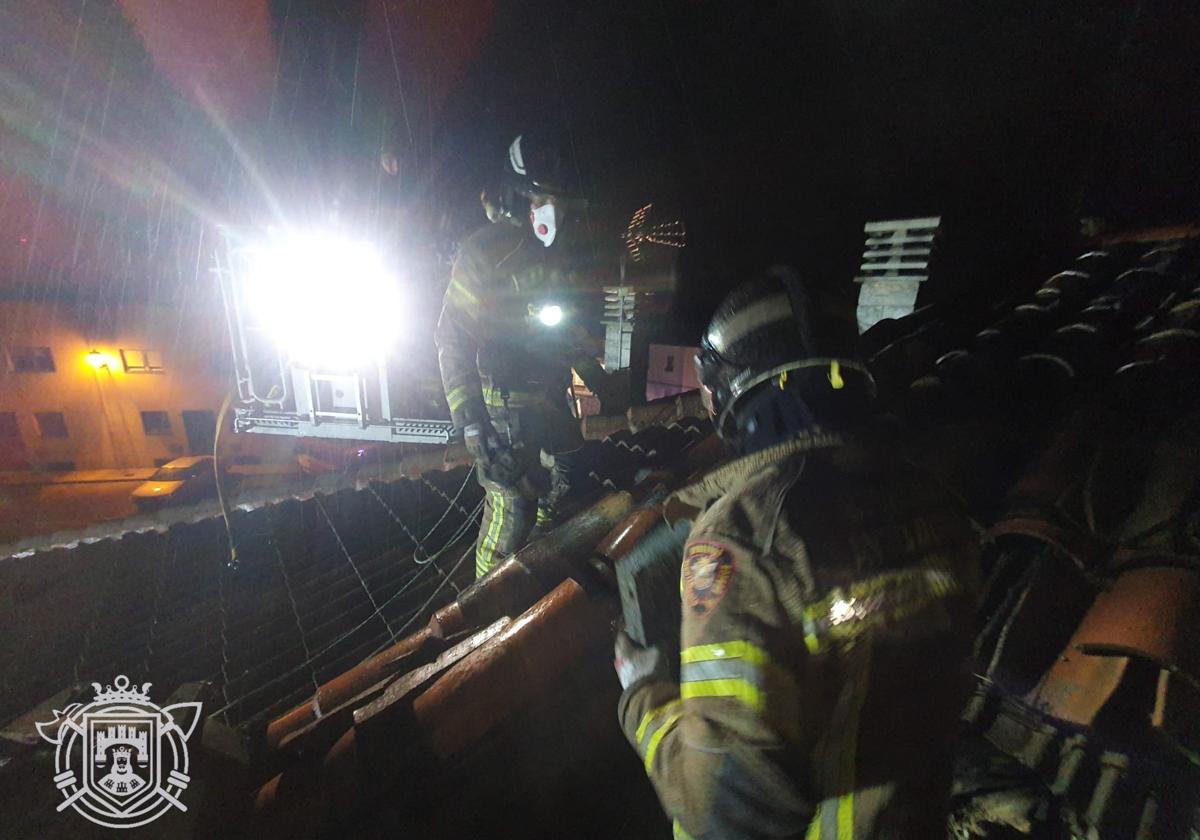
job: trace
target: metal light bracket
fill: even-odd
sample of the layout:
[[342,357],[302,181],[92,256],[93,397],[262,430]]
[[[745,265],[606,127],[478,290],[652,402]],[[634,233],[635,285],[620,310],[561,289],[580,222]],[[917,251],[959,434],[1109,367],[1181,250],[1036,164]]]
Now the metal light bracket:
[[373,370],[327,371],[295,365],[270,339],[248,310],[239,279],[247,249],[240,238],[225,230],[225,248],[216,250],[214,269],[222,293],[229,330],[236,385],[236,400],[233,407],[235,432],[243,433],[388,442],[444,444],[449,440],[454,425],[447,419],[406,419],[393,416],[386,360],[378,360]]

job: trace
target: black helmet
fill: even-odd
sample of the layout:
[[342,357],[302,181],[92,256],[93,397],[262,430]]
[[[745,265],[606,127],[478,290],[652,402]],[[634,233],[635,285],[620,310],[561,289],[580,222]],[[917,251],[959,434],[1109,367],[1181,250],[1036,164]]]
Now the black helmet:
[[565,163],[561,143],[544,132],[527,132],[516,136],[508,147],[504,168],[505,183],[516,193],[526,197],[537,194],[571,197],[574,191]]
[[576,190],[564,161],[561,144],[545,132],[527,132],[516,136],[507,148],[499,180],[484,190],[480,197],[489,220],[493,223],[506,220],[522,226],[529,205],[521,201],[536,195],[551,195],[559,199],[558,205],[579,207],[584,204],[576,195]]
[[719,306],[701,340],[695,366],[719,434],[728,439],[737,435],[735,408],[762,385],[773,382],[781,389],[800,395],[810,407],[817,421],[834,425],[859,411],[874,396],[874,381],[866,367],[854,358],[854,335],[831,321],[814,324],[812,299],[793,268],[775,265],[759,278],[736,288]]

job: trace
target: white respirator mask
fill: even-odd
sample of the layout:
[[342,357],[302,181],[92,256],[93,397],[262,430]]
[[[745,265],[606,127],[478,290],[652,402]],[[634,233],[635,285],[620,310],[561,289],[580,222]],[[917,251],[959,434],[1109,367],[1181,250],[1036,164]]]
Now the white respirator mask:
[[535,234],[545,247],[549,247],[555,239],[557,231],[557,212],[554,204],[548,203],[531,210],[530,215],[531,224]]

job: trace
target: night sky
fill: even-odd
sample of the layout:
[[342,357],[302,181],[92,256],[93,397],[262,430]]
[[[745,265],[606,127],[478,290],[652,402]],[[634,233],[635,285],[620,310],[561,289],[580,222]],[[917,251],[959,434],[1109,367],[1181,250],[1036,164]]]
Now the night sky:
[[[864,220],[940,213],[946,220],[947,268],[932,295],[993,294],[1070,251],[1080,216],[1100,216],[1117,226],[1194,220],[1200,191],[1199,16],[1193,4],[870,2],[723,3],[614,0],[602,3],[259,0],[6,0],[0,6],[0,287],[28,279],[100,288],[148,286],[166,300],[205,276],[197,270],[221,229],[281,219],[339,219],[379,237],[437,297],[446,271],[433,257],[483,221],[477,191],[497,172],[507,140],[529,126],[547,126],[567,136],[596,230],[606,231],[647,200],[687,220],[691,242],[682,262],[681,333],[693,330],[729,286],[770,262],[784,260],[849,300]],[[390,177],[377,164],[382,150],[396,154],[401,171]]]

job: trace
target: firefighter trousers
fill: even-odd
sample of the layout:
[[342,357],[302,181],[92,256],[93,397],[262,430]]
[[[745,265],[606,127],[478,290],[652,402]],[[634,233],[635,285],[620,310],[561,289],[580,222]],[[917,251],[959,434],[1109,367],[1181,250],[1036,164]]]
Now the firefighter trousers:
[[485,492],[483,517],[476,545],[476,578],[483,577],[501,560],[524,546],[535,528],[548,528],[553,524],[557,504],[569,490],[568,452],[581,443],[577,428],[570,420],[539,405],[530,409],[515,410],[490,406],[493,424],[501,435],[514,442],[514,454],[521,468],[520,480],[501,483],[493,479],[486,468],[478,469],[479,482]]
[[481,475],[479,481],[485,492],[483,517],[476,545],[476,578],[482,578],[502,559],[518,550],[526,544],[535,526],[548,524],[552,516],[550,507],[544,498],[531,498],[519,488],[502,485],[486,478]]

